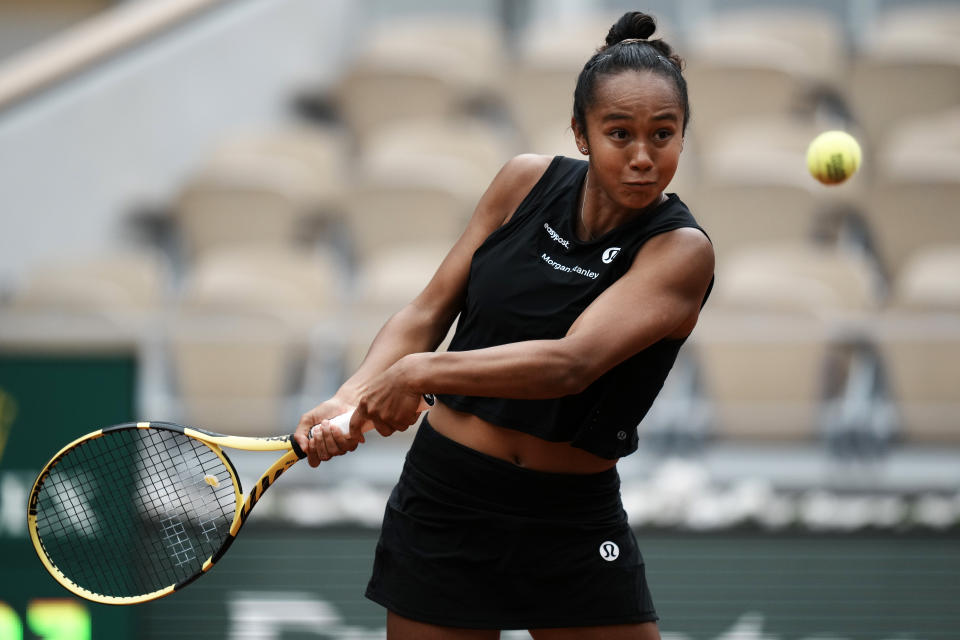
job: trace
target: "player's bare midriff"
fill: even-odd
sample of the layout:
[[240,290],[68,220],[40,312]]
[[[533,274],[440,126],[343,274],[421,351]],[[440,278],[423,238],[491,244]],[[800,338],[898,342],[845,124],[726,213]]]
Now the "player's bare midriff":
[[617,461],[599,457],[584,450],[575,448],[568,443],[551,442],[517,431],[496,426],[473,415],[456,411],[439,402],[429,412],[428,422],[439,433],[463,445],[488,455],[508,461],[518,466],[544,472],[586,474],[602,472],[614,466]]

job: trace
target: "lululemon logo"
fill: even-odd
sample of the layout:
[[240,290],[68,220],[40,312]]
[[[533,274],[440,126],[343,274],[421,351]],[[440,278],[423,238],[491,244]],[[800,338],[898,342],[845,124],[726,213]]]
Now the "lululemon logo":
[[608,562],[616,560],[619,556],[619,548],[617,544],[611,541],[605,541],[600,546],[599,551],[602,558]]
[[602,260],[604,264],[610,264],[616,257],[619,253],[621,249],[620,247],[610,247],[603,252],[602,256]]

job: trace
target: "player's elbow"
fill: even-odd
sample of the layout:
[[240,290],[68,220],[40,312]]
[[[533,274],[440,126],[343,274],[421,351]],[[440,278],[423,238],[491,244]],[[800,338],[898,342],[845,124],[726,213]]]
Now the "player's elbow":
[[557,366],[555,370],[557,375],[556,386],[559,396],[578,394],[585,390],[596,378],[586,358],[580,357],[574,354],[564,354],[562,363]]

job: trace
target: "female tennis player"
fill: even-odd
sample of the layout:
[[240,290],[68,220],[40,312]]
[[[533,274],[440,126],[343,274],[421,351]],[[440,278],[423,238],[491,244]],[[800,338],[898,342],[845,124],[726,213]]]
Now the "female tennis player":
[[[584,66],[575,89],[572,124],[578,147],[589,160],[525,155],[510,160],[494,178],[463,233],[424,290],[382,327],[361,366],[333,397],[302,416],[295,437],[314,465],[357,448],[368,420],[384,437],[415,422],[421,394],[434,393],[438,401],[420,426],[387,506],[367,596],[387,608],[387,634],[391,640],[498,638],[500,629],[529,629],[534,639],[657,639],[657,618],[645,578],[643,561],[621,505],[616,460],[638,449],[637,425],[648,410],[696,321],[713,281],[714,258],[711,243],[678,196],[664,193],[676,171],[690,115],[680,59],[663,40],[651,40],[656,24],[650,16],[631,11],[612,27],[603,46]],[[350,433],[344,436],[326,420],[355,407]],[[458,315],[459,321],[448,352],[434,352]]]

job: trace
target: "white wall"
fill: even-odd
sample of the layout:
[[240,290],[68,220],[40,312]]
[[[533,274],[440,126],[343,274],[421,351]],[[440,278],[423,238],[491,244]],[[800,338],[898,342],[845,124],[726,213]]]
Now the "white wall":
[[290,118],[289,99],[295,89],[329,83],[339,71],[354,17],[351,0],[235,0],[30,100],[0,113],[0,288],[10,288],[32,265],[55,258],[88,255],[120,243],[119,230],[132,205],[170,200],[181,181],[216,141],[233,131],[272,126]]

